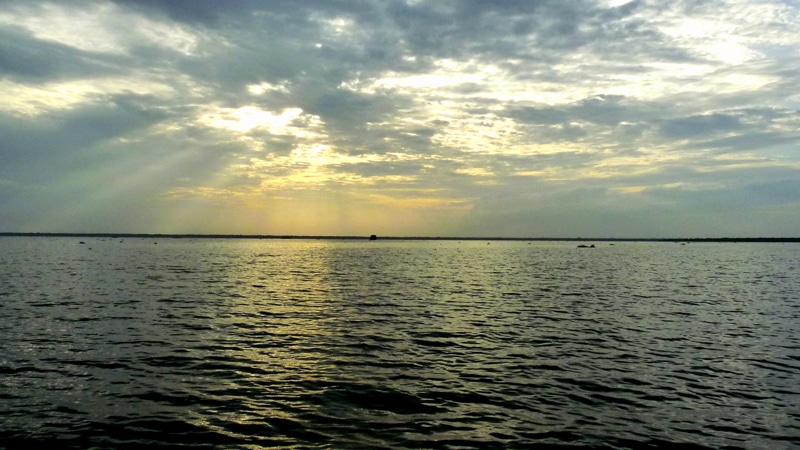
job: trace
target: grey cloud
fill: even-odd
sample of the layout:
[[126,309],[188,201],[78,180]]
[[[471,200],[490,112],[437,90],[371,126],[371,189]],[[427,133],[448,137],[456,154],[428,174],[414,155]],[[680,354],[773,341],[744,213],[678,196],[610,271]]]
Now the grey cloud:
[[487,159],[493,163],[520,170],[527,171],[546,166],[557,166],[567,164],[579,163],[585,161],[583,153],[573,151],[571,152],[563,152],[547,154],[538,154],[530,156],[507,154],[493,156]]
[[633,123],[653,119],[655,115],[653,111],[659,108],[657,106],[628,100],[624,96],[612,95],[597,95],[572,104],[558,107],[546,106],[542,107],[526,106],[512,107],[506,111],[506,115],[522,123],[537,125],[546,125],[567,124],[571,122],[586,122],[606,126],[616,126],[623,122]]
[[227,0],[223,2],[212,0],[115,0],[116,3],[141,11],[154,12],[158,11],[177,21],[193,23],[217,24],[221,16],[229,15],[234,12],[243,13],[252,11],[256,3],[251,0]]
[[787,174],[793,178],[779,179],[767,182],[755,183],[746,187],[747,191],[761,204],[796,204],[800,199],[800,180],[794,176],[796,174]]
[[662,133],[667,137],[677,139],[683,139],[692,138],[701,135],[712,134],[717,132],[734,131],[740,129],[742,125],[738,117],[724,114],[711,114],[707,115],[701,115],[668,120],[662,124],[661,129]]
[[399,35],[410,45],[411,52],[419,57],[458,58],[465,55],[503,65],[503,59],[513,59],[527,62],[515,68],[524,76],[530,63],[550,61],[560,58],[558,52],[582,47],[592,39],[606,37],[611,42],[627,29],[618,29],[608,36],[608,23],[612,20],[632,13],[635,5],[614,9],[609,17],[609,10],[579,1],[462,1],[457,2],[423,2],[415,4],[393,1],[385,11],[398,28]]
[[554,125],[569,121],[569,115],[564,109],[553,107],[533,107],[523,106],[510,109],[507,114],[510,117],[524,123],[539,125]]
[[[796,229],[786,217],[798,217],[796,211],[781,219],[775,210],[793,211],[800,200],[800,183],[793,169],[748,167],[711,174],[679,166],[668,167],[658,173],[610,179],[583,180],[579,183],[547,184],[533,177],[506,178],[507,184],[483,190],[461,232],[466,235],[476,235],[487,229],[493,230],[495,235],[516,236],[650,237],[655,236],[778,236],[795,235]],[[612,188],[631,184],[657,184],[640,193],[618,194]],[[765,222],[770,216],[775,217],[774,223]]]
[[282,17],[285,21],[302,22],[311,14],[318,13],[355,15],[367,18],[374,2],[363,0],[294,0],[290,2],[275,0],[262,1],[258,0],[227,0],[223,2],[215,0],[113,0],[117,3],[137,10],[149,12],[160,12],[177,21],[193,24],[202,24],[207,26],[218,27],[229,25],[226,21],[238,19],[244,19],[260,14],[271,14]]
[[368,122],[381,122],[385,115],[395,110],[394,99],[378,95],[363,94],[345,90],[333,90],[322,94],[304,105],[307,112],[321,116],[327,123],[338,124],[345,127],[362,126]]
[[[410,100],[404,97],[379,94],[366,94],[342,89],[326,90],[315,92],[309,92],[301,90],[295,99],[305,112],[320,116],[328,128],[333,140],[342,152],[353,154],[380,153],[400,150],[389,142],[399,140],[408,143],[424,144],[429,141],[433,132],[427,129],[415,128],[408,130],[393,122],[401,109],[409,106]],[[426,149],[416,146],[403,149],[410,152],[416,152]],[[369,124],[384,124],[378,128],[372,128]]]
[[[340,83],[359,77],[369,79],[387,70],[412,71],[422,70],[428,65],[427,56],[457,56],[467,52],[472,56],[502,62],[506,58],[530,59],[530,55],[541,54],[548,45],[519,41],[507,25],[508,18],[532,24],[530,28],[542,38],[571,41],[578,30],[578,23],[591,26],[595,33],[602,33],[610,21],[628,15],[636,9],[637,4],[609,10],[587,6],[580,2],[502,2],[408,3],[396,1],[381,3],[315,2],[292,3],[291,9],[282,3],[239,2],[229,7],[213,2],[200,2],[183,5],[166,2],[147,2],[147,8],[162,10],[182,19],[204,21],[206,17],[236,16],[245,31],[225,29],[223,35],[236,46],[218,52],[219,64],[209,65],[201,60],[185,59],[180,62],[182,68],[200,79],[226,87],[219,94],[237,102],[231,93],[239,91],[247,84],[265,81],[276,83],[287,81],[293,86],[293,94],[286,100],[298,102],[305,110],[324,116],[327,122],[351,125],[365,122],[364,118],[375,113],[376,101],[383,102],[377,116],[392,117],[391,107],[385,98],[375,98],[372,105],[338,90]],[[311,43],[323,40],[318,23],[310,19],[313,14],[334,16],[340,13],[354,18],[365,40],[324,43],[321,49],[312,48]],[[614,99],[606,99],[603,105],[588,102],[560,115],[596,123],[617,123],[624,118],[626,110]],[[558,111],[540,111],[540,115],[555,114],[549,123],[556,123]],[[465,85],[455,90],[467,91],[480,89],[478,85]],[[403,54],[416,56],[414,63],[402,60]],[[412,47],[403,50],[401,42],[408,42]],[[610,40],[624,31],[616,30]],[[575,40],[572,47],[583,45]],[[248,26],[258,26],[252,32]],[[222,27],[223,22],[213,24]]]
[[755,120],[759,122],[771,122],[777,119],[797,117],[796,118],[800,119],[800,111],[780,108],[761,106],[762,107],[743,108],[734,112],[742,114],[744,119],[749,122]]
[[[489,230],[518,235],[577,233],[595,226],[599,234],[671,234],[684,218],[702,229],[702,209],[714,203],[756,212],[759,204],[787,205],[798,198],[795,169],[779,173],[763,168],[714,170],[723,165],[746,166],[748,160],[720,162],[713,157],[738,151],[756,152],[764,159],[797,161],[791,152],[798,139],[797,112],[787,107],[799,81],[792,57],[734,66],[708,61],[687,42],[662,33],[660,27],[685,15],[702,17],[720,6],[718,2],[692,9],[689,4],[636,0],[615,8],[577,0],[437,0],[433,1],[303,0],[296,1],[116,0],[123,14],[144,14],[164,25],[177,24],[200,39],[196,53],[186,55],[120,35],[125,55],[95,54],[37,39],[13,25],[0,27],[0,76],[22,84],[97,77],[112,74],[171,87],[169,100],[128,95],[89,97],[86,104],[24,120],[10,115],[0,116],[0,189],[17,199],[32,183],[102,172],[108,181],[125,172],[156,171],[160,177],[138,193],[154,194],[183,183],[190,189],[234,164],[254,164],[261,157],[270,167],[230,176],[229,186],[255,186],[264,178],[292,173],[304,167],[287,157],[304,136],[271,135],[265,128],[253,127],[246,136],[263,144],[264,152],[254,152],[231,131],[203,126],[196,118],[217,107],[255,106],[273,112],[296,106],[321,118],[322,143],[351,156],[402,153],[416,160],[328,165],[334,171],[370,177],[405,174],[416,178],[407,184],[421,189],[440,188],[456,197],[475,199],[469,235]],[[499,68],[512,90],[514,80],[526,89],[541,81],[562,92],[599,86],[592,96],[570,103],[503,102],[487,91],[491,84],[465,83],[434,91],[412,87],[372,89],[371,93],[352,91],[348,86],[364,87],[387,74],[426,74],[441,66],[443,57],[476,71],[489,64]],[[439,132],[453,133],[462,118],[495,126],[498,118],[516,121],[510,143],[523,153],[534,153],[538,144],[580,144],[581,151],[526,155],[496,154],[503,149],[463,149],[444,146],[435,138]],[[685,91],[654,92],[658,86],[685,83],[712,87],[716,77],[734,80],[739,73],[774,80],[763,87],[703,94]],[[630,76],[651,79],[654,97],[604,95],[603,89]],[[716,63],[716,73],[694,76],[665,72],[652,63]],[[614,170],[632,173],[605,177],[595,175],[610,157],[627,156]],[[575,181],[555,182],[544,177],[517,175],[549,170],[574,175]],[[246,86],[266,82],[285,88],[253,96]],[[652,185],[639,195],[619,196],[620,187]],[[471,176],[457,170],[483,167],[491,176]],[[340,34],[332,29],[338,17],[351,21]],[[642,176],[643,166],[659,161],[657,153],[670,154]],[[436,121],[424,114],[440,106],[443,117]],[[123,144],[104,145],[119,137],[136,137]],[[170,132],[155,126],[167,121]],[[73,1],[79,7],[98,4]]]
[[800,140],[800,134],[788,135],[781,133],[752,131],[746,134],[738,135],[710,141],[698,143],[697,146],[706,148],[719,149],[721,154],[730,151],[741,151],[765,149],[778,145],[796,143]]
[[379,163],[356,163],[340,164],[332,166],[336,171],[348,173],[354,173],[366,177],[370,177],[392,175],[413,175],[417,174],[423,169],[422,165],[416,162],[381,162]]
[[487,190],[469,214],[462,231],[466,235],[477,235],[482,230],[493,230],[493,235],[508,236],[544,236],[549,237],[582,236],[586,237],[586,230],[594,230],[602,236],[633,235],[636,226],[627,221],[622,220],[626,213],[622,205],[609,202],[607,189],[601,188],[568,187],[559,189],[545,188],[543,184],[535,179],[523,178],[510,185]]
[[14,80],[25,83],[36,82],[45,82],[58,79],[94,77],[111,73],[120,73],[119,69],[100,59],[95,55],[63,45],[34,38],[21,29],[12,27],[8,28],[0,28],[0,77],[4,74]]
[[272,135],[272,134],[259,131],[252,131],[247,135],[256,140],[263,146],[266,153],[276,156],[288,156],[296,147],[298,143],[298,139],[292,135]]
[[[750,168],[737,170],[725,175],[715,177],[715,186],[707,188],[695,188],[690,185],[686,187],[656,187],[647,189],[645,195],[662,200],[667,200],[676,204],[681,209],[705,211],[757,210],[762,207],[781,205],[790,206],[796,204],[800,201],[800,183],[794,173],[788,173],[784,170]],[[695,176],[699,182],[710,177]]]
[[[3,150],[0,154],[0,173],[10,178],[15,178],[21,174],[28,177],[46,177],[63,170],[98,163],[87,159],[87,151],[95,144],[156,123],[165,118],[165,113],[161,110],[147,106],[146,99],[134,96],[113,96],[108,101],[60,113],[55,113],[33,120],[27,120],[15,117],[0,117],[0,133],[3,137]],[[46,168],[50,170],[19,171],[20,166]]]
[[777,146],[800,142],[800,132],[790,124],[798,119],[796,110],[762,107],[729,110],[724,114],[720,113],[675,119],[662,123],[660,129],[662,136],[671,139],[689,139],[690,141],[686,146],[690,148],[712,149],[719,153],[762,150]]
[[641,105],[636,105],[633,107],[627,107],[623,104],[625,99],[623,96],[615,95],[600,95],[584,100],[572,110],[578,117],[589,122],[605,125],[617,125],[623,121],[628,121],[633,122],[635,117],[641,117]]

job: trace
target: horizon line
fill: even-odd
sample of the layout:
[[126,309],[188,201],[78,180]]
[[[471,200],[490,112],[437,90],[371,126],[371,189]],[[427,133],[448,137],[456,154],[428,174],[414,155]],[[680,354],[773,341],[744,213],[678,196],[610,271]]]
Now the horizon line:
[[240,234],[218,233],[111,233],[103,232],[99,233],[91,232],[0,232],[0,237],[16,236],[21,237],[93,237],[116,238],[145,238],[204,239],[306,239],[329,240],[370,240],[371,236],[375,236],[379,240],[477,240],[500,241],[603,241],[634,242],[800,242],[800,237],[678,237],[660,238],[632,237],[628,238],[608,237],[525,237],[479,236],[404,236],[352,235],[292,235],[270,234]]

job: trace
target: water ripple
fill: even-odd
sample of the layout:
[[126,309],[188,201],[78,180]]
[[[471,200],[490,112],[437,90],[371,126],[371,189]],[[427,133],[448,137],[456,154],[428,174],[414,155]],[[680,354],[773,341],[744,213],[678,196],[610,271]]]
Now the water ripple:
[[43,443],[63,448],[229,447],[234,448],[595,448],[790,449],[800,445],[800,335],[798,331],[800,246],[769,244],[691,245],[631,243],[580,251],[571,243],[501,243],[409,242],[161,240],[158,247],[146,240],[93,241],[91,254],[68,238],[0,238],[0,326],[0,441],[6,449]]

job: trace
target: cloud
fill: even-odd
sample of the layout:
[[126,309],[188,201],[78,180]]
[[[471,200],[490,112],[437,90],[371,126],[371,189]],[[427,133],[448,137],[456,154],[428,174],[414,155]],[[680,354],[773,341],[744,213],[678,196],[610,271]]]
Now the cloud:
[[0,172],[6,176],[24,179],[43,177],[52,175],[51,171],[33,170],[29,172],[18,172],[18,165],[42,168],[49,167],[53,170],[67,170],[83,164],[91,163],[92,148],[131,132],[156,123],[165,117],[165,113],[157,109],[150,108],[136,96],[112,96],[100,102],[65,112],[40,117],[35,121],[14,117],[0,116],[0,129],[3,136],[3,151],[0,155],[1,167]]
[[227,16],[231,12],[251,9],[254,3],[250,0],[230,0],[224,4],[211,0],[116,0],[116,3],[135,10],[147,12],[156,11],[163,13],[172,20],[193,24],[197,23],[215,25],[222,16]]
[[[44,229],[68,222],[75,230],[101,223],[113,232],[120,204],[135,205],[149,221],[130,218],[129,228],[163,225],[171,230],[283,233],[299,223],[287,211],[302,211],[313,234],[371,232],[369,214],[387,216],[386,230],[405,235],[425,233],[527,235],[591,234],[668,235],[674,233],[758,232],[758,213],[771,217],[771,230],[798,234],[794,213],[779,210],[795,204],[800,126],[798,78],[800,10],[795,3],[716,0],[700,3],[653,1],[543,1],[305,0],[292,2],[232,1],[4,1],[0,8],[0,179],[6,205],[0,228]],[[70,198],[86,198],[86,220],[53,211]],[[353,220],[325,219],[321,211]],[[736,211],[737,221],[725,217],[725,210]]]
[[685,139],[707,134],[713,134],[718,132],[735,131],[741,128],[741,124],[738,118],[734,116],[722,114],[712,114],[708,115],[701,115],[683,118],[669,120],[662,125],[661,130],[666,137],[674,139]]
[[109,74],[119,72],[114,67],[110,67],[90,54],[65,45],[31,38],[28,34],[21,30],[10,27],[6,29],[0,29],[0,73],[16,81],[41,83],[58,79],[89,77]]
[[424,166],[416,162],[408,163],[389,163],[377,164],[361,162],[359,163],[352,163],[340,164],[333,167],[337,171],[348,173],[354,173],[364,177],[372,177],[389,175],[402,176],[412,176],[417,174],[423,170]]

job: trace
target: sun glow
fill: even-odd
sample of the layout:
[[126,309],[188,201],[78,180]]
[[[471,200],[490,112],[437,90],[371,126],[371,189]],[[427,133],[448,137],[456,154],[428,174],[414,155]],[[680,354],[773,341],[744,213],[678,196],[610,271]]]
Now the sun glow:
[[249,93],[255,96],[259,96],[264,94],[268,92],[275,92],[288,93],[290,88],[285,84],[281,84],[277,85],[266,82],[261,83],[248,85],[247,88]]
[[226,129],[241,133],[245,133],[257,128],[263,128],[272,134],[281,135],[291,134],[300,137],[313,137],[317,134],[307,130],[308,127],[321,124],[320,117],[304,114],[302,108],[287,108],[277,114],[271,111],[267,111],[255,106],[245,106],[238,108],[217,108],[212,112],[206,114],[201,118],[201,122],[213,127]]

